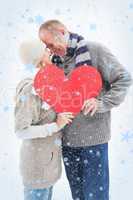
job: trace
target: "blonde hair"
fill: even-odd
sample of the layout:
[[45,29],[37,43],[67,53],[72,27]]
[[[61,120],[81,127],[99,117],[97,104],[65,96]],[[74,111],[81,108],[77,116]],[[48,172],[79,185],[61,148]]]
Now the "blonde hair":
[[57,20],[49,20],[47,21],[40,26],[39,31],[40,32],[42,30],[47,30],[51,32],[55,31],[59,28],[64,28],[62,29],[67,30],[66,26],[61,22]]
[[39,40],[35,39],[37,40],[25,41],[23,41],[20,45],[19,49],[19,53],[21,60],[23,63],[24,64],[32,64],[36,66],[38,65],[42,56],[44,55],[46,46]]

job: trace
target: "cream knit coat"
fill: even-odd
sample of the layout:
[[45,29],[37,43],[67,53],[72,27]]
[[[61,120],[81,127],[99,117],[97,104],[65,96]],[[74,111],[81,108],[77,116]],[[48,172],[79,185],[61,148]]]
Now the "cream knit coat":
[[[60,178],[61,174],[61,131],[52,134],[52,136],[48,136],[44,138],[38,138],[23,140],[21,145],[20,154],[20,171],[22,178],[24,186],[35,189],[40,188],[47,188],[51,186]],[[16,95],[15,97],[16,101],[14,114],[15,118],[15,132],[18,132],[26,128],[31,125],[43,125],[43,124],[55,122],[56,114],[52,108],[45,110],[42,107],[42,100],[38,96],[33,94],[32,91],[33,87],[32,86],[32,78],[27,78],[19,82],[16,89]],[[41,133],[38,133],[38,137],[39,135]]]

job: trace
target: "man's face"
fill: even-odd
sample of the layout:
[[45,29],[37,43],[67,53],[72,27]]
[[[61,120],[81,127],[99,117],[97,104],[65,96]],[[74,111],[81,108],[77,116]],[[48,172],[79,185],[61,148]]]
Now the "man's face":
[[57,33],[57,31],[54,33],[49,32],[51,31],[42,30],[39,32],[39,36],[41,40],[41,41],[45,43],[47,48],[52,52],[50,53],[53,53],[60,56],[64,56],[66,54],[67,46],[66,42],[64,38],[64,34],[62,32],[58,31]]

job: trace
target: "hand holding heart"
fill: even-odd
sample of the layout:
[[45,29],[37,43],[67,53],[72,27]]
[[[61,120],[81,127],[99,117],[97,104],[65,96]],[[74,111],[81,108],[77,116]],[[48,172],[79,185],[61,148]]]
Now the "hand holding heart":
[[56,122],[59,128],[60,129],[64,128],[64,126],[72,122],[72,121],[74,117],[72,113],[68,112],[64,112],[62,113],[58,113]]
[[96,98],[99,94],[101,90],[102,86],[102,80],[100,74],[96,69],[95,67],[82,65],[74,69],[69,76],[69,78],[64,75],[64,70],[59,68],[55,65],[51,64],[49,65],[48,65],[44,68],[39,70],[34,79],[34,87],[36,92],[41,99],[45,101],[54,108],[57,113],[66,112],[71,112],[75,115],[76,115],[82,110],[80,109],[84,109],[84,115],[91,111],[93,115],[96,110],[97,106],[96,105],[96,101],[95,96]]
[[81,109],[82,110],[83,110],[84,115],[86,115],[90,112],[91,112],[90,116],[93,116],[97,110],[98,108],[98,100],[95,98],[91,98],[89,99],[84,101],[84,103]]

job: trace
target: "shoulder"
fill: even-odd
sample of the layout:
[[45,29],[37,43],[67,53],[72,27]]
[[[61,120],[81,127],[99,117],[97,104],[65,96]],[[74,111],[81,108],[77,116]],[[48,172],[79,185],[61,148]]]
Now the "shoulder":
[[18,94],[31,90],[32,88],[33,79],[28,77],[29,78],[24,78],[23,80],[19,81],[16,87],[16,95],[20,95]]
[[[33,79],[28,77],[29,78],[24,78],[23,80],[19,81],[16,87],[15,95],[14,98],[17,103],[20,99],[31,99],[32,97],[32,100],[35,99],[39,98],[35,95],[35,94],[33,86]],[[26,103],[26,100],[25,101]]]
[[95,51],[99,52],[103,51],[108,52],[110,51],[108,47],[104,44],[99,42],[91,41],[87,41],[87,46],[89,47],[90,51]]
[[99,65],[99,61],[100,63],[101,61],[105,63],[106,61],[117,64],[120,64],[117,58],[116,59],[116,55],[112,53],[112,52],[105,44],[98,42],[89,42],[87,43],[89,50],[90,48],[90,52],[93,58],[94,56],[96,59],[96,61]]

